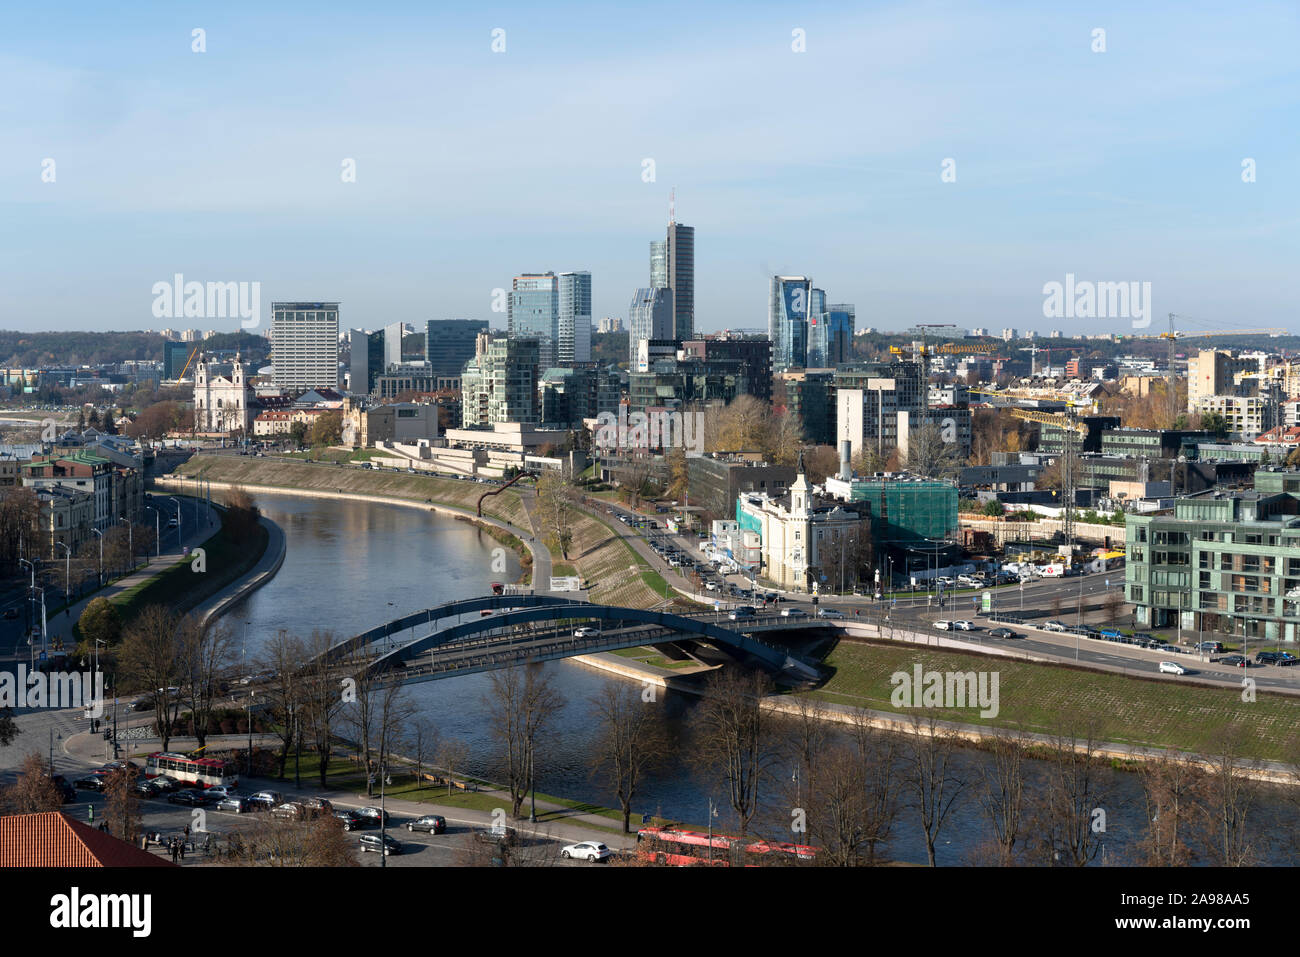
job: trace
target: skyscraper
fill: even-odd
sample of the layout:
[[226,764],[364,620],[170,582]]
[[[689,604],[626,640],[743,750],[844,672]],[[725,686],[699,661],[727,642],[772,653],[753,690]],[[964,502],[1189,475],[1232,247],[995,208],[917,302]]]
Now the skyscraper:
[[678,224],[670,219],[666,240],[668,287],[673,290],[674,310],[674,321],[672,338],[682,340],[692,338],[694,334],[694,228]]
[[339,302],[277,302],[272,304],[272,360],[274,385],[289,391],[303,391],[322,388],[337,389],[339,384]]
[[641,288],[636,291],[629,307],[628,325],[629,331],[629,363],[632,368],[636,367],[638,344],[644,340],[673,340],[672,328],[674,311],[672,290],[667,288]]
[[402,344],[405,331],[403,323],[398,322],[386,326],[383,331],[383,360],[385,373],[390,367],[402,364]]
[[803,276],[773,276],[770,285],[769,308],[769,335],[773,348],[773,371],[795,368],[804,368],[807,363],[808,337],[808,316],[813,291],[810,278]]
[[669,288],[668,269],[668,243],[666,239],[650,242],[650,288]]
[[557,353],[559,306],[559,283],[553,271],[541,274],[523,274],[514,278],[508,302],[508,337],[512,339],[532,338],[537,340],[539,362],[544,369],[555,364]]
[[591,274],[587,271],[562,272],[558,278],[557,359],[558,363],[587,362],[591,358],[592,306]]
[[352,329],[350,335],[351,349],[349,391],[357,395],[368,395],[374,388],[376,379],[385,372],[385,332],[368,333],[361,329]]

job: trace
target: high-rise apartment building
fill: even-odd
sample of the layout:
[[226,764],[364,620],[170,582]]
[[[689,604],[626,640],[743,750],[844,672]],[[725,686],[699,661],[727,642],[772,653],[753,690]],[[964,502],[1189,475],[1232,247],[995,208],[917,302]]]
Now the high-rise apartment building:
[[589,271],[562,272],[558,278],[557,350],[556,361],[562,364],[591,361],[592,307],[591,275]]
[[546,369],[555,364],[558,353],[557,348],[559,309],[559,283],[554,271],[540,274],[523,274],[514,278],[508,301],[508,336],[512,339],[536,339],[541,366]]
[[536,338],[492,338],[480,337],[480,351],[466,365],[461,379],[463,427],[486,426],[509,422],[537,425],[540,421],[538,388],[539,372],[539,344]]
[[271,329],[273,380],[276,386],[289,391],[303,391],[322,388],[337,389],[339,385],[339,302],[277,302],[272,304],[272,320]]
[[629,307],[628,321],[629,335],[629,361],[631,369],[636,367],[639,343],[645,340],[673,340],[673,294],[671,289],[662,288],[642,288],[637,290]]
[[476,336],[489,332],[489,323],[485,320],[459,320],[431,320],[426,323],[425,342],[425,359],[432,374],[442,376],[459,376],[466,362],[475,356]]
[[808,334],[808,316],[812,300],[813,287],[810,278],[803,276],[773,276],[770,283],[768,334],[773,346],[773,368],[777,371],[794,368],[804,368],[807,364]]

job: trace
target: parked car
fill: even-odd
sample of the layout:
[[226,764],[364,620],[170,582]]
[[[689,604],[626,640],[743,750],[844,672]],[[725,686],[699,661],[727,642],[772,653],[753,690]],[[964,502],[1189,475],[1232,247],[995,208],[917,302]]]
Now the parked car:
[[316,797],[301,798],[297,803],[303,806],[309,817],[315,817],[328,814],[334,810],[332,803],[327,799]]
[[1282,656],[1276,652],[1258,652],[1255,658],[1256,664],[1264,665],[1269,664],[1275,664]]
[[605,844],[598,842],[582,842],[566,846],[561,851],[561,857],[566,859],[581,858],[593,863],[607,861],[613,854]]
[[194,807],[204,807],[210,803],[205,792],[198,789],[188,789],[174,792],[168,795],[167,799],[169,803]]
[[385,826],[391,823],[391,818],[387,811],[373,806],[368,806],[357,809],[357,813],[365,822],[377,825],[382,822]]
[[1243,655],[1233,654],[1217,659],[1217,662],[1223,664],[1234,667],[1240,667],[1244,668],[1248,666],[1249,662]]
[[223,785],[214,785],[207,788],[206,791],[209,795],[214,795],[218,800],[228,796],[237,792],[234,787]]
[[74,788],[81,790],[88,790],[101,791],[105,790],[106,784],[106,776],[98,772],[94,772],[75,780],[73,783]]
[[1066,624],[1058,620],[1049,620],[1042,625],[1042,629],[1051,632],[1065,632],[1068,627]]
[[333,811],[333,816],[341,821],[345,833],[363,827],[365,823],[361,817],[355,810],[340,808]]
[[1158,669],[1160,673],[1164,673],[1176,675],[1182,675],[1186,674],[1186,670],[1180,665],[1175,662],[1169,661],[1160,661]]
[[1198,651],[1214,654],[1220,653],[1224,650],[1222,642],[1218,641],[1201,641],[1196,646]]
[[803,609],[796,607],[788,607],[781,610],[781,615],[788,618],[807,617],[807,613]]
[[406,823],[409,832],[424,831],[434,834],[443,834],[446,830],[446,819],[440,815],[426,815]]
[[361,836],[359,840],[362,852],[367,852],[371,851],[380,852],[385,856],[402,853],[402,844],[386,834],[367,834]]
[[253,809],[251,801],[247,796],[236,794],[228,794],[215,804],[216,810],[228,811],[239,814]]
[[504,825],[495,825],[489,828],[474,831],[474,839],[482,843],[510,846],[519,843],[518,833],[514,828]]
[[1121,632],[1115,629],[1101,629],[1099,632],[1100,637],[1113,641],[1117,641],[1124,637]]
[[149,780],[161,791],[171,791],[179,789],[185,786],[183,782],[165,775],[159,775]]
[[292,802],[287,802],[279,805],[273,808],[271,812],[272,816],[276,818],[299,821],[307,819],[307,814],[306,809],[300,804]]
[[990,637],[1002,639],[1010,639],[1020,637],[1018,634],[1004,627],[1001,627],[990,630],[988,633]]
[[266,810],[275,807],[284,803],[285,799],[282,793],[275,791],[268,790],[254,793],[248,800],[253,809],[258,810]]
[[156,784],[154,780],[145,779],[141,779],[134,785],[133,790],[135,794],[142,797],[151,798],[160,794],[163,789]]

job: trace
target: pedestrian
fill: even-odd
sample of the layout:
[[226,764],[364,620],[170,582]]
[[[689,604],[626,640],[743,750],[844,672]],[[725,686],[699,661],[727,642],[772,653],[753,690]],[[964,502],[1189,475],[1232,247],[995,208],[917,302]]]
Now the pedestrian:
[[188,841],[190,834],[190,826],[186,824],[184,831],[184,835],[186,840]]
[[179,850],[173,838],[171,845],[171,853],[172,859],[174,864],[178,863],[178,858]]
[[179,847],[179,851],[180,859],[184,861],[185,853],[185,844],[180,842]]

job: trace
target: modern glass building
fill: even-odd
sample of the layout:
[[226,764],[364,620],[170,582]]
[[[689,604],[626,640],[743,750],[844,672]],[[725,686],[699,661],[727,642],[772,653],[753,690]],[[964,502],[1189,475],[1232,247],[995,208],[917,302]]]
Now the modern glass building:
[[666,248],[668,271],[668,286],[673,292],[674,321],[671,339],[684,340],[694,336],[694,228],[673,222],[668,225]]
[[322,388],[337,389],[339,385],[339,302],[274,302],[272,306],[271,332],[273,379],[275,385],[288,391],[303,391]]
[[425,348],[425,359],[434,375],[459,376],[466,362],[474,356],[477,336],[489,332],[489,323],[485,320],[456,319],[452,320],[431,320],[426,323]]
[[669,288],[668,269],[668,243],[666,239],[650,242],[650,288]]
[[175,341],[165,341],[164,346],[164,379],[175,380],[185,371],[191,355],[198,348],[194,343]]
[[591,274],[587,271],[563,272],[558,277],[557,354],[555,360],[561,363],[586,362],[591,358],[592,302]]
[[369,395],[375,387],[377,379],[386,371],[385,358],[385,332],[368,333],[361,329],[353,329],[350,333],[351,356],[349,370],[349,391],[356,395]]
[[542,274],[523,274],[514,278],[508,301],[508,336],[512,339],[535,339],[543,367],[554,365],[557,359],[559,312],[559,282],[553,271]]
[[855,308],[853,304],[840,303],[827,305],[826,336],[827,340],[826,353],[826,365],[831,367],[852,362],[854,358],[853,339],[855,332]]
[[802,276],[773,276],[770,283],[768,332],[773,348],[773,370],[778,371],[793,368],[804,368],[807,364],[808,336],[808,316],[813,290],[810,278]]
[[629,337],[629,367],[634,370],[637,362],[638,344],[644,340],[672,340],[673,309],[673,290],[666,288],[641,288],[636,291],[629,307],[628,321]]

